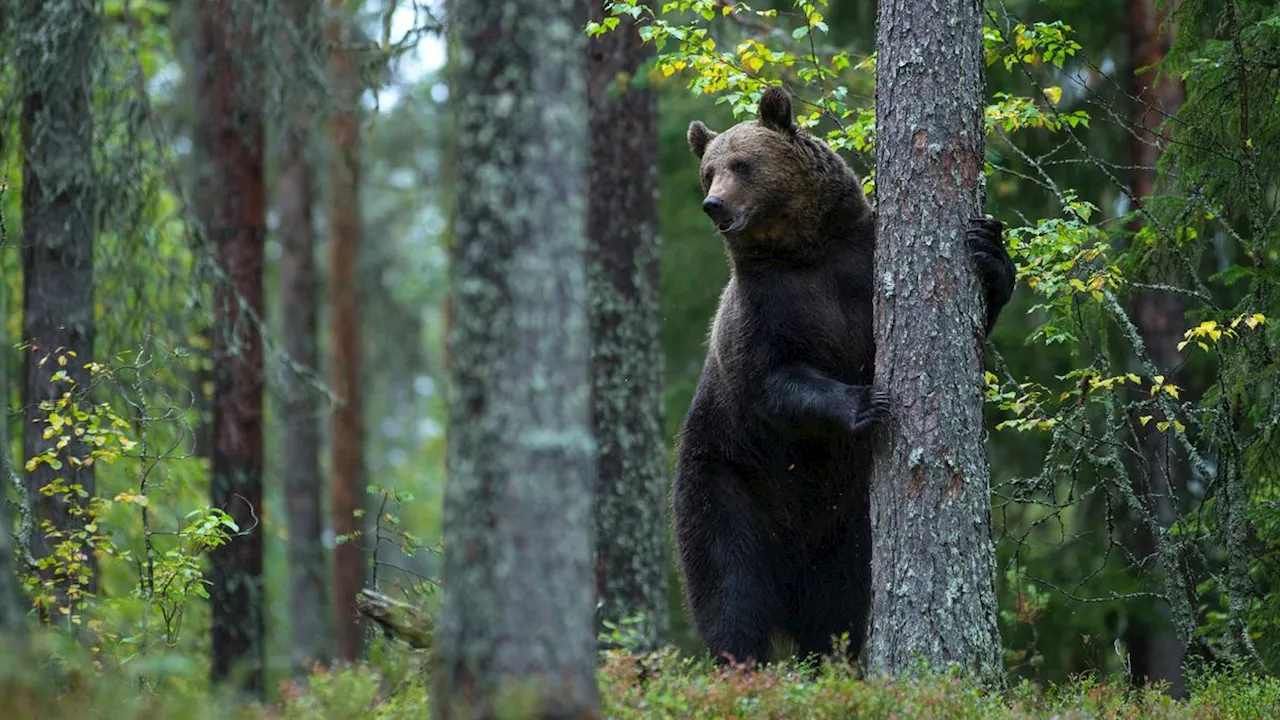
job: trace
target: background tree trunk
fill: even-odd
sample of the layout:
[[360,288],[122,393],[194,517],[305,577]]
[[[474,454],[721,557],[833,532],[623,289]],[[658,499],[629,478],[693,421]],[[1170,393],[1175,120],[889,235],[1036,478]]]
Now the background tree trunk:
[[451,9],[459,54],[452,89],[458,116],[455,187],[466,188],[457,198],[453,254],[453,304],[449,348],[451,419],[445,511],[444,596],[437,639],[434,706],[437,717],[491,716],[507,693],[519,693],[520,708],[545,717],[598,717],[592,613],[592,531],[595,449],[590,430],[590,369],[586,277],[586,182],[587,112],[582,29],[587,17],[582,0],[509,0],[491,3],[459,2]]
[[[99,15],[92,3],[32,1],[20,3],[15,60],[19,63],[18,80],[23,83],[22,140],[22,255],[24,286],[22,329],[25,362],[23,456],[15,464],[20,465],[53,447],[59,438],[43,438],[49,412],[40,408],[42,402],[55,400],[68,391],[68,384],[52,380],[55,373],[63,370],[75,382],[75,398],[88,389],[90,377],[85,366],[93,360],[95,321],[93,302],[94,274],[94,207],[92,87],[91,65]],[[51,555],[58,540],[49,540],[47,530],[67,532],[83,529],[87,516],[72,510],[88,508],[87,499],[67,503],[68,493],[42,494],[39,489],[60,478],[69,486],[79,484],[91,497],[96,489],[93,467],[73,466],[68,458],[86,458],[90,448],[75,439],[56,455],[60,469],[43,462],[25,474],[25,487],[35,526],[30,536],[31,554],[38,561]],[[70,587],[49,568],[41,573],[45,583],[56,583],[55,607],[66,608],[96,590],[96,559],[88,551],[80,561],[90,568],[86,584]],[[69,617],[53,611],[52,618]]]
[[[175,110],[174,131],[177,136],[190,137],[193,141],[192,151],[178,166],[186,183],[185,193],[194,222],[190,222],[194,255],[208,257],[214,250],[214,239],[207,224],[213,216],[214,194],[211,184],[211,161],[206,154],[211,149],[197,140],[201,132],[202,111],[211,107],[210,102],[198,96],[195,87],[196,77],[200,74],[199,19],[201,11],[198,3],[178,3],[170,6],[170,29],[176,57],[183,72],[180,88],[190,101]],[[195,362],[189,372],[194,420],[191,429],[191,452],[211,470],[215,437],[213,417],[215,327],[212,312],[204,312],[204,322],[196,321],[192,332],[201,339],[191,347]],[[192,280],[197,283],[208,281],[208,269],[204,269]],[[207,311],[207,298],[199,291],[193,297]]]
[[212,503],[232,516],[241,533],[211,554],[212,676],[215,681],[235,680],[246,695],[263,698],[264,616],[262,501],[263,433],[263,349],[262,345],[265,202],[261,85],[255,67],[254,10],[239,0],[205,0],[199,4],[196,91],[199,123],[198,142],[203,143],[210,163],[211,215],[203,224],[217,249],[220,274],[215,287],[215,386]]
[[[330,368],[332,386],[340,399],[333,413],[331,423],[331,521],[335,534],[346,537],[359,531],[363,524],[356,511],[364,507],[363,446],[362,414],[363,398],[360,382],[360,325],[357,277],[361,231],[359,188],[359,119],[361,86],[351,36],[351,22],[342,0],[331,0],[326,34],[330,45],[329,70],[335,105],[330,126],[332,148],[329,209],[329,256],[331,311]],[[364,538],[356,537],[338,544],[334,552],[335,628],[339,658],[351,661],[361,657],[363,646],[363,626],[358,609],[358,596],[365,584]]]
[[972,0],[883,0],[878,7],[877,116],[876,381],[893,394],[895,409],[876,462],[871,498],[873,530],[873,617],[868,660],[872,673],[899,674],[913,669],[919,658],[935,666],[952,661],[984,679],[997,679],[1001,666],[994,586],[994,552],[990,532],[989,472],[984,448],[981,298],[966,239],[971,217],[981,212],[983,176],[983,93],[981,4]]
[[[12,471],[8,464],[8,433],[0,428],[0,645],[9,649],[6,653],[20,655],[13,660],[21,661],[20,654],[27,646],[27,633],[25,604],[14,565],[15,552],[12,522],[13,509],[5,498],[3,488],[9,484]],[[0,387],[4,387],[9,379],[0,371]]]
[[[1154,0],[1128,0],[1128,34],[1132,80],[1130,118],[1134,126],[1129,140],[1132,166],[1132,194],[1139,202],[1155,193],[1156,165],[1163,151],[1161,130],[1168,115],[1176,112],[1184,100],[1181,82],[1168,76],[1158,79],[1153,66],[1164,60],[1174,28],[1160,29],[1167,16],[1156,9]],[[1132,614],[1128,636],[1133,683],[1141,685],[1151,681],[1169,682],[1173,697],[1185,697],[1186,690],[1182,675],[1184,647],[1172,622],[1169,602],[1156,600],[1157,617],[1144,617],[1141,611]],[[1147,481],[1136,489],[1159,526],[1167,529],[1177,517],[1176,497],[1185,489],[1190,468],[1184,455],[1179,451],[1173,433],[1159,433],[1156,420],[1143,425],[1134,418],[1134,430],[1141,444],[1145,466],[1139,476]],[[1174,383],[1185,388],[1185,382],[1173,374],[1182,359],[1177,347],[1186,328],[1183,321],[1184,303],[1176,294],[1155,290],[1144,290],[1137,292],[1132,305],[1132,316],[1152,363]],[[1137,558],[1157,557],[1163,572],[1178,571],[1169,567],[1169,558],[1159,556],[1160,548],[1145,518],[1136,518],[1133,541]],[[1138,215],[1129,228],[1135,233],[1142,229],[1145,221]],[[1158,276],[1151,281],[1177,284],[1176,277]]]
[[[658,202],[658,121],[656,96],[645,77],[635,77],[654,50],[643,44],[632,21],[626,20],[615,30],[587,41],[590,159],[588,218],[593,430],[597,447],[596,516],[596,589],[602,605],[599,619],[615,621],[643,612],[650,643],[660,642],[666,635],[668,578],[666,509],[667,463],[662,410],[662,356],[660,340]],[[603,20],[603,4],[598,0],[586,0],[592,21]]]
[[317,342],[317,280],[315,259],[314,194],[313,166],[310,156],[318,89],[312,81],[313,69],[321,63],[319,18],[313,0],[287,0],[284,6],[290,31],[282,41],[288,57],[290,83],[283,89],[288,118],[280,137],[277,197],[280,242],[282,246],[281,289],[283,309],[282,344],[292,366],[284,372],[288,379],[281,418],[288,534],[289,580],[292,659],[294,674],[305,673],[313,662],[327,663],[332,655],[329,567],[323,539],[323,494],[327,486],[320,467],[321,430],[319,425],[320,395],[303,374],[313,372],[319,365]]

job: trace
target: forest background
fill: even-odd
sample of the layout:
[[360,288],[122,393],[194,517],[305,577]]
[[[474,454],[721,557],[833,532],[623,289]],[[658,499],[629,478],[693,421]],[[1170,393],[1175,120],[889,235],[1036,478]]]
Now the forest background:
[[[412,639],[414,622],[430,627],[442,570],[451,217],[459,192],[450,169],[458,158],[444,4],[420,2],[272,3],[67,2],[62,15],[6,0],[0,15],[0,424],[14,557],[27,606],[69,632],[49,641],[72,657],[87,635],[91,663],[122,670],[152,689],[201,686],[224,650],[260,644],[266,661],[254,694],[280,700],[279,682],[306,670],[303,658],[387,656],[403,650],[367,625],[331,620],[344,597]],[[1261,0],[999,0],[986,3],[987,212],[1004,222],[1020,285],[987,344],[989,453],[1004,668],[1012,681],[1065,683],[1085,673],[1112,683],[1164,680],[1184,698],[1196,668],[1235,669],[1268,677],[1280,669],[1280,479],[1276,460],[1279,397],[1273,323],[1280,243],[1280,10]],[[612,220],[659,254],[656,312],[636,311],[660,341],[660,353],[635,356],[652,372],[648,410],[665,462],[700,372],[709,320],[729,271],[721,242],[701,211],[696,163],[683,136],[697,118],[717,130],[751,116],[763,82],[786,81],[811,132],[825,136],[873,188],[875,2],[798,2],[751,7],[689,0],[662,5],[593,6],[590,36],[635,29],[620,18],[640,18],[641,65],[605,70],[607,92],[643,93],[658,109],[639,126],[628,123],[590,151],[656,175],[657,206]],[[201,231],[233,205],[208,207],[237,172],[258,168],[262,206],[261,315],[238,313],[231,339],[218,335],[230,290],[252,288]],[[245,356],[261,353],[262,445],[238,460],[258,476],[220,475],[214,466],[216,355],[260,330]],[[691,656],[701,648],[680,603],[679,581],[667,556],[644,577],[649,618],[606,609],[605,643],[633,652],[652,650],[664,642]],[[41,255],[24,251],[33,206],[24,208],[24,153],[43,137],[89,235],[68,232],[66,252],[41,268]],[[225,78],[253,75],[264,162],[216,159]],[[56,128],[67,140],[22,114],[33,94],[79,89],[86,126]],[[208,569],[208,556],[255,533],[262,546],[260,576],[250,555]],[[33,373],[32,328],[74,326]],[[261,603],[246,629],[219,636],[218,610]],[[222,31],[238,50],[208,74],[203,44]],[[661,516],[637,546],[666,548]],[[83,444],[82,464],[62,474],[68,444]],[[91,387],[82,405],[48,388]],[[34,277],[82,292],[41,293]],[[42,527],[42,506],[66,524]]]

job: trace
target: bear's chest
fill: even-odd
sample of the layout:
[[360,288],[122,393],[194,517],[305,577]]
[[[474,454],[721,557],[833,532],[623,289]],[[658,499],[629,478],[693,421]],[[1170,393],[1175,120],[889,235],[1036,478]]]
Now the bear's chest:
[[870,382],[874,363],[874,343],[872,323],[872,301],[868,282],[851,273],[823,273],[794,279],[778,288],[775,302],[760,312],[762,335],[789,360],[803,362],[836,379],[849,384],[866,384]]

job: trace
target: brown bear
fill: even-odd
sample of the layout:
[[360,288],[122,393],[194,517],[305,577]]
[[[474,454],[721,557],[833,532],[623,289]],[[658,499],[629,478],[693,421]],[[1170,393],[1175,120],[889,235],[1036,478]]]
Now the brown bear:
[[[714,320],[702,374],[680,432],[672,497],[676,540],[686,602],[702,638],[718,661],[766,661],[774,634],[790,636],[807,659],[830,651],[832,637],[848,633],[854,655],[863,643],[870,605],[869,434],[887,412],[887,396],[874,388],[873,287],[875,219],[855,174],[829,146],[794,125],[788,93],[772,86],[760,98],[758,120],[739,123],[720,135],[695,120],[688,129],[688,146],[701,160],[702,206],[726,244],[732,271]],[[985,295],[987,332],[1012,294],[1015,275],[997,221],[977,218],[968,238]]]

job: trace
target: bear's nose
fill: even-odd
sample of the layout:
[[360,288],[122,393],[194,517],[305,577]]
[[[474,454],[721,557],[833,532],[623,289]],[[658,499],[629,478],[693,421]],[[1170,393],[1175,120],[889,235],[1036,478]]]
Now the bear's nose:
[[707,215],[713,220],[717,221],[722,218],[725,206],[723,200],[717,196],[711,195],[705,198],[702,204],[702,208]]

